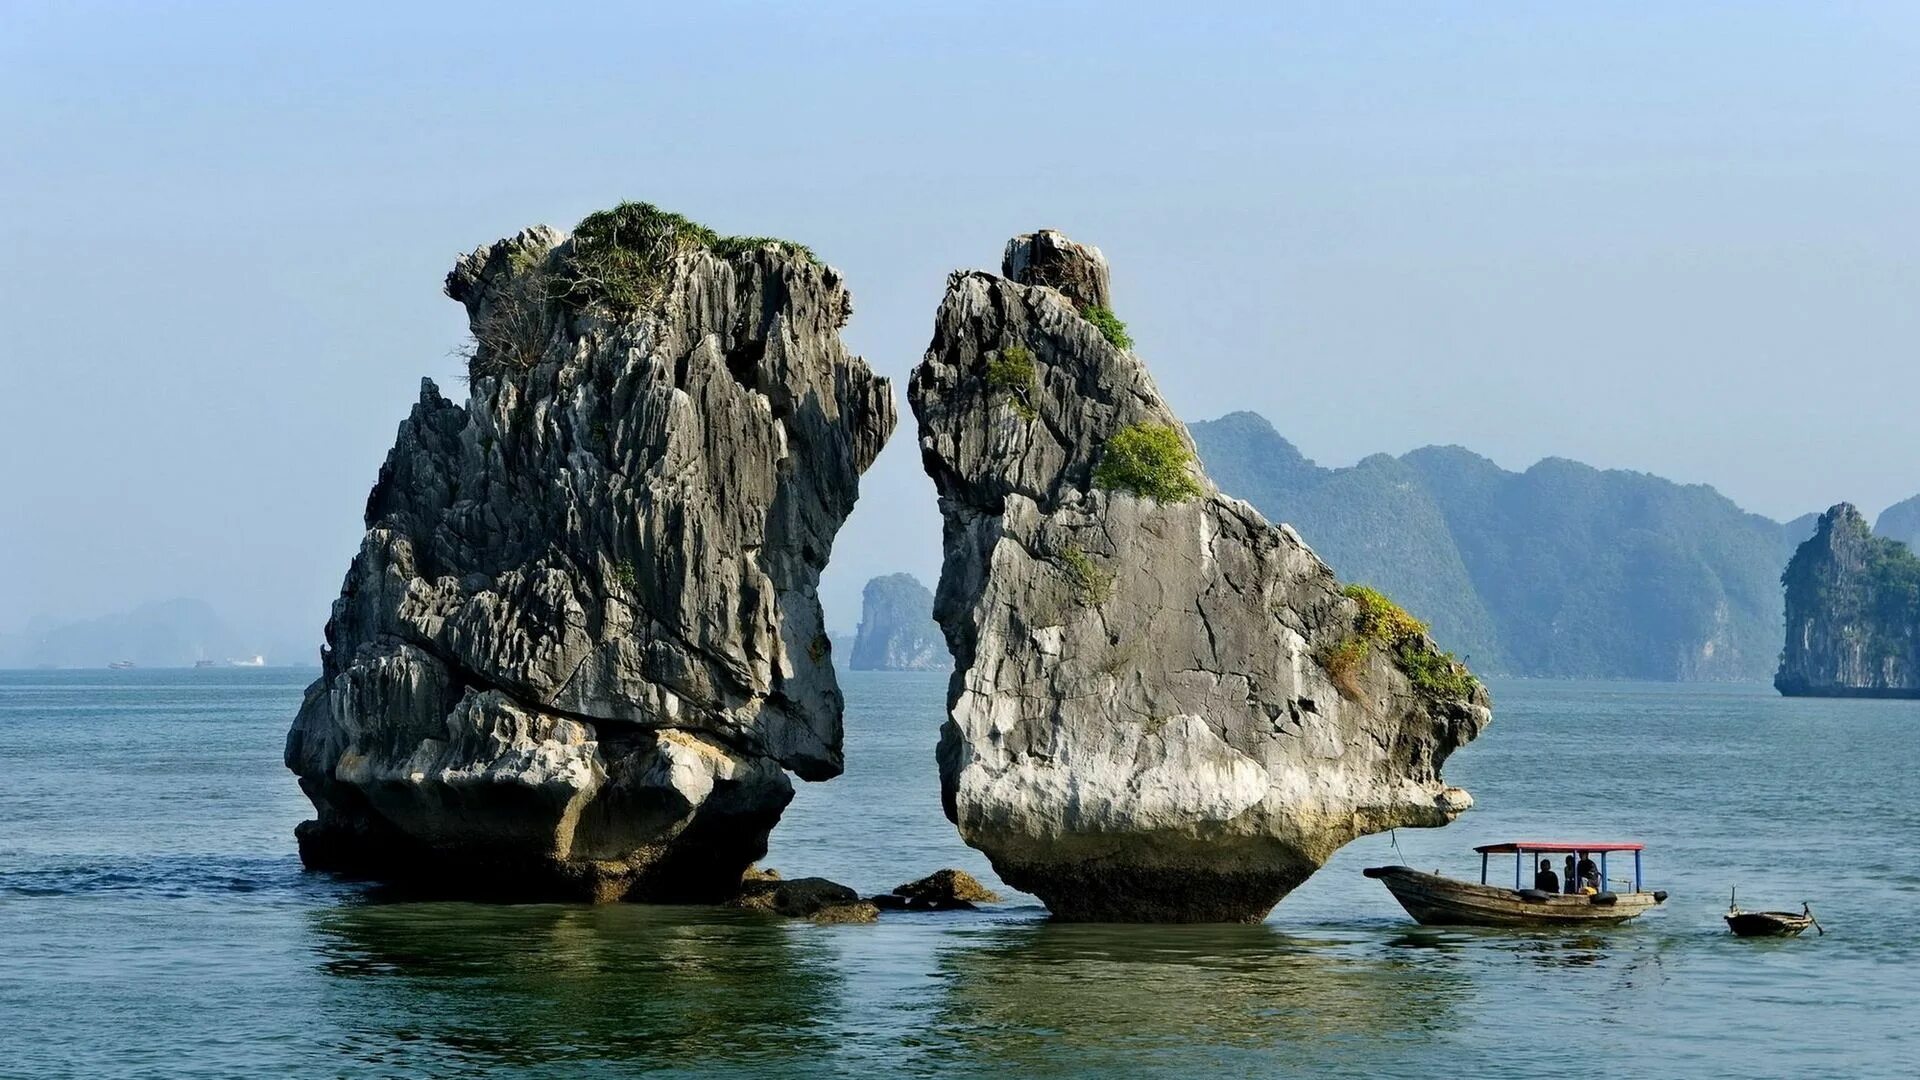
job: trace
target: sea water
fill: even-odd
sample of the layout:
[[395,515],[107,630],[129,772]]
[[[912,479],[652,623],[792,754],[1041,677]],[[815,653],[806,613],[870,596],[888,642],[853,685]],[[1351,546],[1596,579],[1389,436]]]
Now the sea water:
[[[1920,702],[1785,700],[1760,687],[1498,681],[1494,725],[1446,768],[1478,805],[1454,826],[1359,839],[1258,926],[1055,926],[1029,896],[978,913],[888,914],[876,925],[818,926],[707,908],[398,902],[299,867],[291,829],[309,810],[279,756],[308,671],[0,672],[0,1075],[11,1076],[999,1076],[1915,1076],[1920,1060]],[[945,675],[847,673],[847,774],[802,790],[774,836],[768,865],[878,892],[947,865],[999,884],[940,814],[932,753],[943,710]],[[1417,928],[1362,867],[1389,862],[1477,878],[1474,844],[1539,835],[1645,841],[1647,886],[1671,892],[1664,908],[1610,931],[1521,932]],[[1796,909],[1810,899],[1828,934],[1770,942],[1732,939],[1719,917],[1735,884],[1745,906]],[[1510,880],[1512,860],[1495,858],[1493,880]]]

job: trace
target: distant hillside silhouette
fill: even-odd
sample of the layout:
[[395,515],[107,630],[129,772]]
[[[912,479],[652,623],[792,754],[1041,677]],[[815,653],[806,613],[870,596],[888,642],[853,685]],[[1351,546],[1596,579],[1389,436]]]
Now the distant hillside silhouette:
[[1421,448],[1397,458],[1378,454],[1347,468],[1323,468],[1308,460],[1257,413],[1240,412],[1190,426],[1210,473],[1228,493],[1245,498],[1273,520],[1290,522],[1344,579],[1373,584],[1431,623],[1436,638],[1484,671],[1533,676],[1702,680],[1764,680],[1772,676],[1784,631],[1780,572],[1795,548],[1813,532],[1817,514],[1782,524],[1745,511],[1707,485],[1681,485],[1650,474],[1596,468],[1552,457],[1516,474],[1460,446]]

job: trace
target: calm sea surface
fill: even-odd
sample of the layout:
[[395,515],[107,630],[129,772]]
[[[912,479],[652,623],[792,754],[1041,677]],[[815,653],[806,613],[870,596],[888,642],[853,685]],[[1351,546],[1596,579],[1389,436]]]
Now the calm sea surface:
[[[1055,926],[1027,896],[983,913],[885,916],[878,925],[818,927],[711,909],[398,903],[300,869],[290,833],[308,809],[279,760],[283,735],[310,671],[0,672],[0,1076],[827,1076],[1455,1075],[1916,1076],[1920,1058],[1920,702],[1782,700],[1762,687],[1496,682],[1496,724],[1449,765],[1448,777],[1475,793],[1479,807],[1448,829],[1358,840],[1258,927]],[[830,784],[805,786],[777,832],[768,862],[790,876],[820,874],[875,891],[953,864],[993,878],[940,815],[932,757],[944,675],[847,674],[848,773]],[[1674,894],[1663,910],[1606,933],[1507,933],[1418,929],[1361,867],[1388,861],[1475,875],[1472,845],[1525,834],[1634,838],[1648,842],[1648,884]],[[1736,941],[1719,920],[1733,883],[1750,906],[1793,907],[1810,898],[1829,933],[1781,942]]]

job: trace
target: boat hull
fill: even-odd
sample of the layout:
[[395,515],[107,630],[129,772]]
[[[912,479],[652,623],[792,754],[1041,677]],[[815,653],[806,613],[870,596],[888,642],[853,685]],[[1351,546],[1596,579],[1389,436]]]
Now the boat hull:
[[1787,912],[1734,912],[1724,916],[1730,929],[1735,935],[1745,937],[1780,937],[1797,936],[1813,924],[1812,916]]
[[1529,890],[1525,892],[1461,881],[1400,866],[1367,868],[1365,874],[1382,882],[1411,917],[1423,925],[1501,926],[1506,927],[1580,926],[1612,924],[1631,920],[1664,901],[1665,892],[1638,892],[1603,894],[1597,896],[1549,894]]

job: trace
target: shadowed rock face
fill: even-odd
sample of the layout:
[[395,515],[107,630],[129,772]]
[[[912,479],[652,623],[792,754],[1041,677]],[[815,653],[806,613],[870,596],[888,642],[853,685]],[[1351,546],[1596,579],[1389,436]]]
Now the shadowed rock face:
[[582,300],[561,287],[572,243],[542,227],[472,252],[448,275],[447,293],[467,308],[476,341],[468,403],[456,406],[426,382],[367,502],[365,536],[330,617],[323,676],[312,685],[287,740],[286,759],[318,813],[297,831],[307,865],[381,877],[422,879],[459,893],[708,901],[731,894],[793,794],[786,770],[816,781],[842,771],[841,705],[814,587],[865,471],[896,423],[888,385],[839,342],[851,303],[838,273],[791,246],[735,244],[725,257],[697,242],[673,249],[636,308]]
[[[942,498],[945,558],[935,609],[956,662],[938,755],[946,813],[1010,885],[1036,893],[1058,917],[1087,920],[1256,921],[1352,837],[1398,826],[1442,826],[1472,801],[1440,780],[1441,763],[1491,719],[1486,694],[1475,682],[1445,695],[1411,679],[1396,652],[1374,647],[1334,676],[1324,664],[1361,627],[1361,609],[1290,527],[1271,525],[1247,504],[1222,495],[1191,465],[1199,496],[1168,504],[1094,482],[1110,438],[1135,425],[1165,425],[1189,452],[1192,443],[1138,359],[1111,344],[1080,312],[1107,297],[1105,260],[1056,233],[1015,238],[998,277],[977,271],[952,274],[931,344],[909,387],[925,466]],[[1032,381],[1008,375],[1008,357],[1032,360]],[[1416,631],[1403,647],[1432,658],[1431,643]]]
[[1774,685],[1783,695],[1920,698],[1920,559],[1903,542],[1873,534],[1855,506],[1841,502],[1822,515],[1814,535],[1801,545],[1784,572],[1786,639]]

